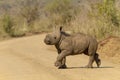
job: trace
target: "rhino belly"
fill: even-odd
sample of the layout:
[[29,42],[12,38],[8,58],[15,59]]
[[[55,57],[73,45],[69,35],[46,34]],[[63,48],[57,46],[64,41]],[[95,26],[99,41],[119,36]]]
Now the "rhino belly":
[[72,54],[73,55],[81,54],[87,49],[82,49],[78,50],[74,50]]

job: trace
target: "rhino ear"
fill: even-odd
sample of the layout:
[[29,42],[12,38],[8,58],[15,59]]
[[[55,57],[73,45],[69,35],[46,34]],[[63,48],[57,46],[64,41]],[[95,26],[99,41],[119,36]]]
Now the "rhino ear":
[[60,26],[60,33],[62,30],[63,26]]

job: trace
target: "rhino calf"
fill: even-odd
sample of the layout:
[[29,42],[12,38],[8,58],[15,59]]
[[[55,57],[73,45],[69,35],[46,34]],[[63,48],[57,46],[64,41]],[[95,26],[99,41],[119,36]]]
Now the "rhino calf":
[[51,34],[47,34],[44,40],[44,42],[48,45],[55,45],[56,49],[57,49],[58,53],[57,59],[55,63],[55,66],[61,68],[67,68],[66,63],[66,56],[71,55],[82,54],[82,53],[89,56],[89,61],[87,65],[84,67],[90,68],[94,67],[92,65],[95,60],[96,63],[98,68],[100,66],[101,62],[99,58],[99,56],[96,52],[98,45],[97,41],[96,40],[96,39],[91,36],[81,33],[71,35],[66,33],[63,30],[62,32],[62,27],[59,28],[61,29],[56,30],[52,33]]

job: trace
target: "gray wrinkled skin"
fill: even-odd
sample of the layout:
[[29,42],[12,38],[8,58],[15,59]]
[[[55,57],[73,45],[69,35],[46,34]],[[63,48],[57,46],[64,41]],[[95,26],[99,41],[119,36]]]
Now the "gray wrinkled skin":
[[66,56],[72,55],[83,54],[88,55],[89,57],[89,61],[87,65],[84,67],[90,68],[94,67],[92,65],[94,61],[95,61],[98,67],[100,66],[101,62],[99,58],[98,59],[99,55],[96,52],[98,45],[98,44],[95,38],[94,38],[89,35],[88,35],[81,33],[70,35],[62,31],[62,27],[60,27],[60,29],[53,32],[54,33],[48,34],[47,34],[44,40],[44,42],[48,45],[55,45],[56,48],[58,52],[58,56],[56,62],[55,61],[55,66],[61,68],[66,68]]

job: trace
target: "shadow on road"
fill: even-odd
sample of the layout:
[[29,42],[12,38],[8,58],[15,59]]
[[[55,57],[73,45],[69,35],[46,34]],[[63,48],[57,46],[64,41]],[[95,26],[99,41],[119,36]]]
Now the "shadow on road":
[[[101,66],[103,67],[98,67],[100,68],[96,67],[91,68],[94,69],[99,68],[97,69],[102,68],[115,68],[111,66]],[[85,67],[68,67],[65,69],[77,69],[81,68],[88,69]]]

